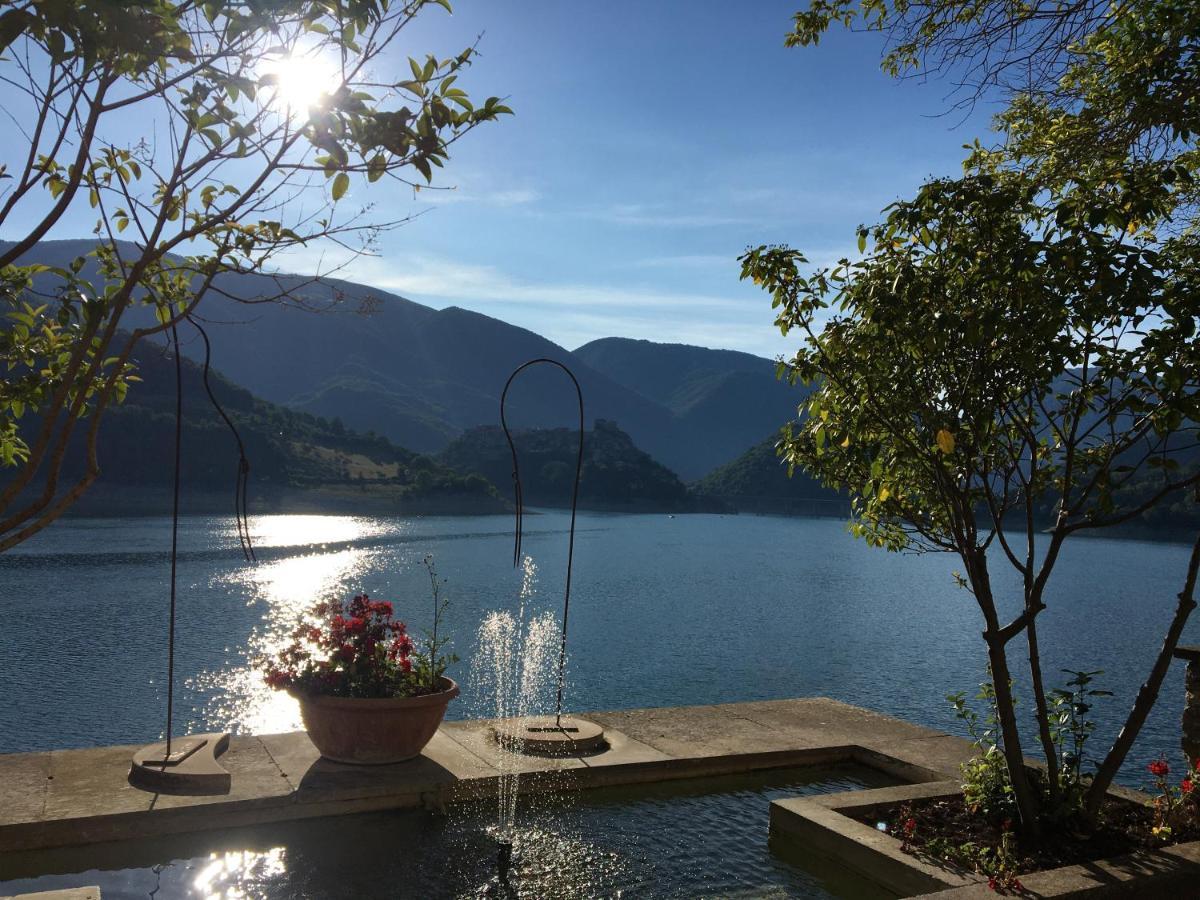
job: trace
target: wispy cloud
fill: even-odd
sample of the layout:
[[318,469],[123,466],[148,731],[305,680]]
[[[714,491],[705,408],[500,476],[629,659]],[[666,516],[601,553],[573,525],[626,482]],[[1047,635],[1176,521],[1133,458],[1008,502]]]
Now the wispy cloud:
[[500,208],[514,208],[529,207],[539,203],[543,198],[542,192],[526,178],[509,179],[497,176],[497,172],[486,168],[461,165],[455,165],[448,173],[439,173],[434,186],[422,188],[414,193],[413,199],[416,203],[439,206],[472,204]]
[[636,269],[667,270],[702,270],[723,269],[736,274],[738,268],[735,254],[690,254],[657,256],[632,261],[629,266]]
[[[617,336],[742,350],[771,358],[796,349],[775,330],[768,299],[758,288],[736,281],[736,263],[721,255],[680,257],[703,274],[704,266],[720,261],[729,270],[728,293],[667,290],[643,284],[589,283],[556,280],[536,281],[515,275],[497,266],[465,264],[456,260],[421,254],[396,254],[337,258],[337,250],[325,256],[325,266],[341,265],[336,275],[399,294],[438,308],[455,304],[536,332],[571,349],[601,337]],[[307,272],[306,259],[294,257],[279,261],[284,269]],[[831,261],[844,254],[832,249],[819,262]],[[670,258],[664,257],[649,263],[667,265]]]
[[348,263],[341,276],[416,298],[471,302],[475,304],[492,302],[567,309],[582,307],[637,309],[736,308],[739,301],[727,296],[664,290],[649,286],[550,281],[540,282],[517,277],[494,266],[466,264],[453,260],[413,255],[400,255],[386,258],[363,257]]
[[473,203],[505,208],[525,206],[535,204],[542,198],[538,191],[528,188],[516,188],[493,190],[473,190],[467,187],[455,186],[444,189],[426,190],[419,193],[419,199],[436,205],[463,203]]
[[733,215],[723,212],[702,210],[687,210],[678,205],[629,203],[622,203],[581,212],[584,217],[618,225],[660,228],[706,228],[753,224],[754,219],[746,216]]

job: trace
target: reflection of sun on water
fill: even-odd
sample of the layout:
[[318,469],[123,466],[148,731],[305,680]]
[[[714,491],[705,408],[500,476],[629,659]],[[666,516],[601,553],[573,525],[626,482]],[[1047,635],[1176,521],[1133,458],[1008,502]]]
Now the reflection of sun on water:
[[199,895],[210,900],[241,900],[241,898],[258,897],[264,895],[260,889],[265,881],[286,874],[285,851],[282,846],[264,852],[238,851],[211,854],[194,879],[193,886]]
[[[255,664],[257,658],[274,655],[290,641],[292,632],[306,612],[318,601],[343,594],[345,585],[353,583],[356,575],[366,569],[373,554],[369,551],[348,549],[336,552],[290,557],[242,569],[230,577],[245,593],[248,604],[265,604],[261,625],[250,638],[246,664],[231,670],[204,674],[193,681],[218,698],[208,712],[208,718],[223,727],[250,734],[277,733],[301,729],[298,704],[291,696],[266,687],[261,670]],[[278,530],[282,534],[299,525],[286,524]],[[333,517],[281,517],[289,520]]]
[[356,517],[327,515],[272,515],[252,518],[250,522],[252,540],[256,547],[282,547],[345,543],[381,535],[388,530],[388,525],[377,520]]

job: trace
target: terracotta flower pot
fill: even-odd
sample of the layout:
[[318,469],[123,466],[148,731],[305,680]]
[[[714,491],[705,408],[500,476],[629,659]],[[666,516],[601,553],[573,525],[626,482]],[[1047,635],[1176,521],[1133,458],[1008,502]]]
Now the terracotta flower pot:
[[295,692],[308,735],[323,757],[336,762],[369,765],[401,762],[417,756],[436,733],[450,700],[459,695],[459,687],[452,679],[441,677],[442,690],[437,693],[406,698],[376,699],[312,695]]

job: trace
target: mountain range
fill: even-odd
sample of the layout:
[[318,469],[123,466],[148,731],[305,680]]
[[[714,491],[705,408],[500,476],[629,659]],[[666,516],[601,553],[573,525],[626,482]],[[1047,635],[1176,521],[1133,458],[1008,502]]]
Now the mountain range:
[[[340,420],[328,420],[261,400],[213,370],[207,377],[212,396],[236,427],[249,464],[249,505],[255,513],[274,511],[369,512],[383,514],[503,512],[510,506],[487,480],[477,474],[456,471],[432,458],[395,445],[380,435],[359,433],[346,428]],[[169,512],[174,471],[176,380],[174,358],[153,344],[143,343],[134,351],[139,382],[131,385],[125,401],[109,408],[96,441],[101,474],[74,511],[110,514],[125,512]],[[187,512],[231,512],[239,463],[238,442],[205,391],[202,366],[185,359],[181,367],[182,404],[180,473],[183,510]],[[68,446],[62,474],[67,484],[78,479],[85,470],[84,444],[78,436]],[[34,432],[36,420],[21,423]]]
[[[842,514],[847,500],[798,471],[789,481],[772,448],[780,425],[794,418],[805,391],[775,379],[775,362],[746,353],[611,337],[568,350],[527,329],[457,307],[438,310],[356,282],[285,275],[227,275],[200,308],[213,342],[213,368],[229,378],[222,388],[250,419],[249,436],[271,485],[305,489],[353,482],[357,494],[389,484],[393,500],[450,492],[467,495],[469,506],[495,508],[509,492],[509,474],[496,447],[500,395],[512,371],[528,360],[547,357],[571,368],[583,388],[586,421],[598,421],[590,439],[605,443],[601,464],[589,460],[593,496],[588,505],[637,507],[637,497],[620,487],[621,478],[639,483],[658,508]],[[561,426],[577,421],[575,392],[561,371],[545,366],[529,368],[512,387],[506,409],[509,424],[527,433],[551,497],[574,445],[574,432]],[[150,396],[168,383],[151,341],[139,348],[139,362],[152,377],[134,387],[108,429],[109,456],[131,466],[128,486],[144,478],[147,449],[166,440],[163,398]],[[1188,496],[1157,508],[1129,526],[1158,532],[1198,520],[1200,506]],[[48,241],[36,245],[21,261],[64,266],[93,249],[91,241]],[[1161,473],[1150,472],[1122,490],[1124,501],[1150,494]],[[153,323],[153,308],[143,304],[130,312],[131,325]],[[185,355],[200,356],[203,345],[184,326]],[[217,476],[202,464],[188,479],[203,484]],[[194,438],[203,447],[215,419],[200,427]],[[94,261],[86,261],[81,274],[97,279]],[[1182,461],[1189,468],[1200,464],[1194,451]],[[260,302],[283,291],[287,302]],[[472,472],[485,476],[464,483]]]
[[[672,472],[635,446],[630,436],[611,423],[600,419],[584,435],[579,500],[581,508],[632,511],[687,511],[694,505],[686,485]],[[519,430],[512,435],[518,457],[523,503],[532,506],[570,507],[579,449],[579,434],[574,428]],[[481,426],[464,432],[440,453],[439,461],[462,473],[477,473],[496,485],[507,496],[512,496],[512,452],[499,426]]]
[[[498,423],[500,394],[513,369],[531,359],[546,357],[570,366],[582,387],[586,420],[603,419],[617,424],[641,448],[689,482],[751,448],[795,414],[801,391],[774,379],[774,362],[745,353],[617,338],[595,341],[571,351],[527,329],[454,306],[438,310],[362,284],[338,279],[314,280],[286,275],[225,275],[198,310],[213,340],[213,367],[266,401],[328,419],[339,418],[347,428],[380,434],[396,444],[423,453],[438,453],[469,428]],[[575,396],[567,378],[550,366],[527,369],[509,392],[508,421],[520,428],[555,428],[575,421]],[[35,247],[21,260],[62,266],[92,249],[89,241],[45,241]],[[152,321],[152,309],[145,305],[131,311],[133,326]],[[251,303],[283,289],[292,300],[285,303]],[[202,347],[195,341],[184,352],[197,355]]]

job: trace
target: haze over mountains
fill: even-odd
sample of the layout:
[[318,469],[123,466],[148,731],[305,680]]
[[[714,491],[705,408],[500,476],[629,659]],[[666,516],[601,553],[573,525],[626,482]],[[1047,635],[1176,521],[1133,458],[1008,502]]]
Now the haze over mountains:
[[[437,310],[369,286],[333,278],[314,283],[305,277],[252,275],[224,277],[199,308],[213,341],[213,367],[239,385],[267,400],[329,419],[339,418],[350,429],[381,434],[402,447],[435,454],[469,428],[498,423],[500,394],[511,371],[527,360],[544,357],[564,362],[576,375],[584,392],[586,422],[603,419],[617,423],[637,445],[689,482],[755,446],[794,415],[800,391],[774,379],[774,362],[745,353],[613,338],[592,342],[572,352],[533,332],[457,306]],[[509,394],[508,412],[511,423],[522,428],[563,426],[575,420],[575,396],[567,378],[551,367],[536,367],[524,372]],[[37,246],[22,260],[62,266],[91,249],[89,241],[48,241]],[[283,287],[296,303],[239,303],[278,294]],[[152,310],[142,307],[134,315],[152,322]],[[199,354],[198,342],[184,352]]]

